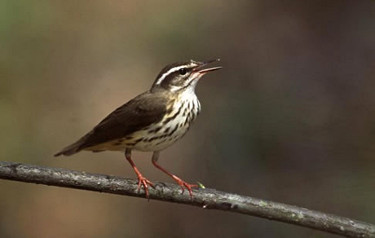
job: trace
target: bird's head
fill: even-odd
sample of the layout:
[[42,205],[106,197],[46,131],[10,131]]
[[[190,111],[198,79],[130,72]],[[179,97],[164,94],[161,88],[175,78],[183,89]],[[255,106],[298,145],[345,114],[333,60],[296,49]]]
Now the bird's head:
[[171,92],[181,92],[187,90],[194,90],[197,83],[202,76],[209,72],[217,70],[223,67],[215,67],[207,68],[206,66],[211,63],[219,61],[221,59],[212,60],[201,62],[191,60],[187,62],[177,63],[172,64],[168,65],[162,69],[152,86],[151,90],[157,88],[162,88]]

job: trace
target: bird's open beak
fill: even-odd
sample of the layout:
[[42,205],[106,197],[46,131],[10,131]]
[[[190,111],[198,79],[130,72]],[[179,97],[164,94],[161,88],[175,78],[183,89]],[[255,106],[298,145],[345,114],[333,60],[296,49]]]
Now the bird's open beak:
[[220,61],[220,59],[213,59],[215,60],[211,60],[200,63],[202,64],[193,70],[201,74],[204,74],[208,72],[218,70],[222,68],[221,66],[208,68],[204,68],[206,65],[216,62]]

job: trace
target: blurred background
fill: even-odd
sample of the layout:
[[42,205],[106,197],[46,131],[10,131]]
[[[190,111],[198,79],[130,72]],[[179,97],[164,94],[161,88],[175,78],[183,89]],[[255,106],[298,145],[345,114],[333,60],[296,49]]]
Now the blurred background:
[[[92,153],[83,152],[71,157],[56,158],[52,155],[87,132],[111,111],[150,87],[159,71],[167,64],[191,59],[204,60],[220,57],[224,69],[206,76],[196,88],[202,105],[202,113],[186,137],[161,154],[160,164],[190,182],[200,181],[207,187],[300,206],[374,223],[375,215],[375,39],[375,1],[260,1],[108,1],[52,1],[0,0],[0,160],[56,167],[135,178],[134,172],[119,152]],[[317,231],[252,217],[142,199],[1,180],[0,185],[0,237],[198,237],[335,237]],[[135,153],[134,160],[145,176],[154,181],[172,181],[151,165],[151,153]]]

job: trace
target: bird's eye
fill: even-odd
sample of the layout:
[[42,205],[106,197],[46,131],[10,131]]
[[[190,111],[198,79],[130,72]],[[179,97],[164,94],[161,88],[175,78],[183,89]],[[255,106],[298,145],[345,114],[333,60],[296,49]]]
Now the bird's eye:
[[186,68],[183,68],[179,69],[180,76],[181,75],[185,75],[187,72]]

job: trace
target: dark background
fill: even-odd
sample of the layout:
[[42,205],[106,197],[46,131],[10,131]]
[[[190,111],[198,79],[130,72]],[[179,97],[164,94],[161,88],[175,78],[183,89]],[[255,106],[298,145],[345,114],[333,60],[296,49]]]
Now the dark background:
[[[198,85],[197,93],[202,105],[202,113],[186,137],[161,154],[160,163],[189,182],[201,181],[207,187],[296,205],[374,223],[375,219],[375,79],[375,1],[260,1],[99,1],[25,1],[1,0],[0,7],[0,160],[59,167],[136,178],[120,152],[94,153],[83,152],[69,158],[53,158],[53,154],[85,133],[116,107],[149,88],[162,67],[172,62],[192,59],[203,60],[220,57],[224,69],[206,76]],[[252,217],[173,204],[113,195],[5,181],[0,181],[0,237],[241,237],[336,237],[308,229]],[[135,161],[145,176],[154,181],[171,181],[152,166],[150,153],[134,153]]]

